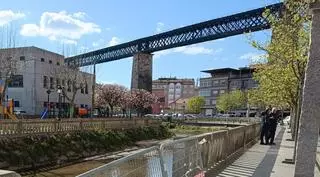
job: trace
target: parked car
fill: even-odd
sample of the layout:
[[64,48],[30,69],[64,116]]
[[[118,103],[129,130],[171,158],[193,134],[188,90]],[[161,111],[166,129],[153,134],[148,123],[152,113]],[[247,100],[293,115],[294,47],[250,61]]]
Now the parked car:
[[26,111],[22,110],[14,110],[14,114],[17,115],[26,115]]

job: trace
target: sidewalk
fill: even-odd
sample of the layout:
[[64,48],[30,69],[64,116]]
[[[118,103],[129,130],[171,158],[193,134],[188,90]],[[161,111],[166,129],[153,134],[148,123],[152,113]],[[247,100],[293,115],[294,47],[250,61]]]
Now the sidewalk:
[[[258,144],[258,143],[249,149],[237,160],[217,176],[222,177],[276,177],[293,177],[294,173],[294,164],[286,164],[282,163],[283,160],[292,158],[293,155],[294,143],[293,141],[289,141],[285,140],[292,136],[287,132],[286,127],[278,126],[276,134],[275,146],[263,145]],[[315,171],[315,177],[320,177],[320,174],[316,166]]]

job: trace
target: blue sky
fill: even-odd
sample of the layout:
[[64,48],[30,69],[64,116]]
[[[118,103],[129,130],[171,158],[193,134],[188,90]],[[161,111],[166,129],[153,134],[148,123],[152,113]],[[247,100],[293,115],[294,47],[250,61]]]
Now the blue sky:
[[[114,45],[180,27],[260,7],[277,2],[279,0],[227,0],[221,1],[215,0],[138,0],[134,1],[126,0],[48,0],[11,0],[2,2],[0,12],[0,26],[11,24],[16,29],[19,45],[32,45],[55,52],[61,53],[63,47],[67,48],[66,53],[70,55]],[[155,53],[153,65],[153,78],[172,76],[184,78],[197,78],[207,76],[199,71],[212,68],[227,67],[240,67],[248,65],[251,59],[254,59],[262,53],[248,45],[248,36],[243,35],[233,37],[165,51]],[[130,87],[132,58],[97,65],[97,80],[106,83],[117,83]],[[270,36],[270,31],[264,31],[251,34],[254,38],[260,41],[268,40]],[[92,71],[92,67],[86,67],[85,70]]]

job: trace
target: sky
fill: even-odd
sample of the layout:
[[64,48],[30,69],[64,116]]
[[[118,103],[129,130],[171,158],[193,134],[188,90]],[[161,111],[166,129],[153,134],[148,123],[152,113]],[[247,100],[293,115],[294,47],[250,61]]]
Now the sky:
[[[16,33],[17,46],[35,46],[66,55],[73,55],[111,46],[185,26],[257,8],[278,2],[278,0],[200,0],[134,0],[53,0],[11,0],[1,2],[0,15],[0,28],[13,29]],[[270,39],[270,30],[266,30],[249,34],[240,35],[193,45],[156,52],[153,61],[153,79],[161,77],[193,78],[195,79],[208,76],[200,71],[224,67],[241,67],[248,66],[252,61],[260,58],[263,53],[249,45],[249,37],[264,43]],[[99,64],[97,68],[97,81],[101,83],[115,83],[130,87],[132,66],[132,57],[107,63]],[[92,66],[83,69],[92,73]]]

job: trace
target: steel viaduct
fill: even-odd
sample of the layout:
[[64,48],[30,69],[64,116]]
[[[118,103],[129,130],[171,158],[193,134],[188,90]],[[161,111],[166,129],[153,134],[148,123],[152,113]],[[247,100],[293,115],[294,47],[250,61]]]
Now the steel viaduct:
[[[131,88],[136,89],[144,89],[150,91],[152,90],[152,53],[154,52],[168,49],[183,46],[209,41],[236,35],[268,29],[270,28],[270,24],[267,18],[271,15],[279,17],[284,6],[282,2],[264,7],[236,14],[215,19],[187,26],[140,39],[117,45],[66,58],[65,61],[69,66],[75,66],[80,67],[114,61],[133,56]],[[268,8],[270,13],[265,13],[266,9]]]

